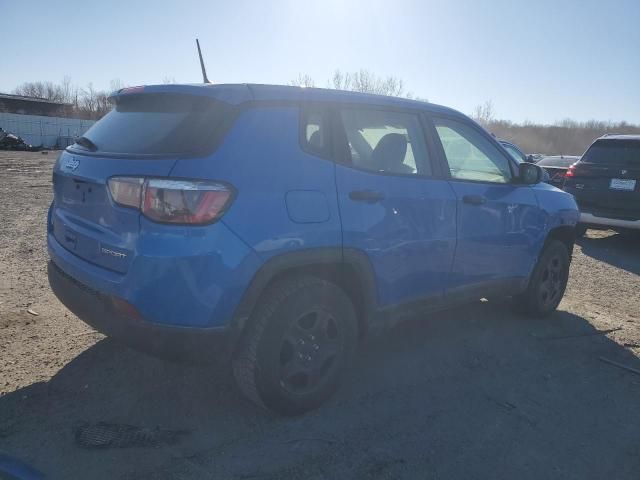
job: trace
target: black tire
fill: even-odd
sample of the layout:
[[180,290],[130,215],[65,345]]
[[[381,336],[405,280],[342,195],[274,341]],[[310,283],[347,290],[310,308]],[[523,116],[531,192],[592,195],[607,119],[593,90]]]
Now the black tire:
[[234,376],[241,391],[256,404],[283,415],[297,415],[318,407],[334,393],[355,349],[357,341],[357,320],[353,305],[347,295],[336,285],[313,276],[296,276],[279,282],[268,289],[253,313],[233,361]]
[[567,248],[562,242],[555,240],[550,240],[542,252],[534,269],[527,288],[525,292],[514,297],[515,308],[526,314],[537,316],[547,316],[556,310],[565,292],[569,274],[570,258]]
[[586,226],[581,224],[577,224],[575,228],[575,234],[576,238],[580,238],[584,236],[585,235],[587,231],[587,227]]

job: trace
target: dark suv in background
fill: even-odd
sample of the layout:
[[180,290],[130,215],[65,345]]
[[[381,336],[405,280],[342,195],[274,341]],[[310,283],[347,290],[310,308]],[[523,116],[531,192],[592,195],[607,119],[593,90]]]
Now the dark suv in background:
[[598,139],[590,146],[581,159],[570,167],[565,176],[564,190],[574,195],[580,209],[580,223],[577,229],[579,234],[584,234],[587,228],[611,228],[622,232],[631,230],[640,232],[640,135],[614,135],[608,134]]

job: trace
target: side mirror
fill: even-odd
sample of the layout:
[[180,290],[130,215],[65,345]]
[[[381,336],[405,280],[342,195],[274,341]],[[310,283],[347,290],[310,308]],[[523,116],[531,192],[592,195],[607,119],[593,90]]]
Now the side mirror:
[[536,163],[534,158],[533,155],[530,154],[526,156],[526,160],[524,161],[531,163]]
[[520,163],[519,166],[519,173],[518,177],[521,184],[531,185],[539,183],[543,180],[544,176],[544,170],[536,164],[530,163]]

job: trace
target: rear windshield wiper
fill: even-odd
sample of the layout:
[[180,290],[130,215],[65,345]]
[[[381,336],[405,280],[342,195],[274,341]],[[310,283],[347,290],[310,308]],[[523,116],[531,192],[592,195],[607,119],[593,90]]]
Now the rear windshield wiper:
[[93,152],[95,152],[98,148],[96,144],[92,141],[86,137],[82,136],[83,137],[79,137],[76,141],[76,144],[80,145],[84,147]]

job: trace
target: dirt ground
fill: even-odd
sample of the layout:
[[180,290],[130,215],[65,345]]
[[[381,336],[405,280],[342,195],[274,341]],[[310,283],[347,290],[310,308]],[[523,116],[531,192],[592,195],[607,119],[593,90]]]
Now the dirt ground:
[[[365,343],[338,394],[323,408],[299,418],[278,418],[252,407],[236,390],[225,366],[204,368],[171,364],[123,348],[86,327],[54,298],[46,281],[45,215],[51,198],[51,168],[57,153],[0,153],[0,450],[23,460],[55,479],[206,479],[347,478],[638,479],[640,475],[640,375],[601,361],[601,357],[640,370],[640,242],[609,232],[591,232],[576,247],[567,294],[558,312],[546,320],[515,316],[503,302],[482,302],[429,318],[415,319]],[[86,449],[77,445],[74,432],[78,426],[98,421],[184,431],[177,441],[153,447]]]

